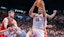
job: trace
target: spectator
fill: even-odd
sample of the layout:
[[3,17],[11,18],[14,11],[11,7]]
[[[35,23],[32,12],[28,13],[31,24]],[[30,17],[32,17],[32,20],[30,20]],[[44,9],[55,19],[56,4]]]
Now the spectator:
[[26,37],[26,30],[22,30],[21,36],[24,37]]
[[51,37],[55,37],[54,30],[51,30],[49,36]]

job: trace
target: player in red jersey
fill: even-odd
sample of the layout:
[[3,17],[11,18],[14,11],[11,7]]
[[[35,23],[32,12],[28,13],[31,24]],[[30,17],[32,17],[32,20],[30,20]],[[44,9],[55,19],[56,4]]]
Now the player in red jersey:
[[[8,29],[7,26],[12,23],[16,29],[17,31],[18,29],[17,34],[19,34],[20,36],[21,31],[20,33],[21,29],[17,26],[17,23],[15,19],[14,18],[14,14],[15,14],[13,10],[9,10],[11,11],[8,11],[8,17],[5,17],[2,23],[2,25],[0,31],[3,32]],[[0,37],[7,37],[3,34],[0,34]]]

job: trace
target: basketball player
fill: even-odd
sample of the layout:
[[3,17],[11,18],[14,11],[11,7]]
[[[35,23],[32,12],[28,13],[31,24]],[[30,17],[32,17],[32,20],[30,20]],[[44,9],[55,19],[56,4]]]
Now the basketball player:
[[[0,31],[3,32],[6,30],[7,30],[7,26],[12,23],[16,29],[17,31],[17,33],[20,37],[21,31],[21,30],[17,25],[17,23],[15,19],[14,18],[14,14],[15,14],[13,10],[9,10],[11,11],[8,11],[8,17],[5,17],[2,23],[1,30]],[[0,37],[7,37],[3,34],[1,34]]]
[[46,29],[47,23],[47,18],[48,18],[52,19],[56,14],[56,12],[51,15],[48,15],[45,10],[45,6],[44,1],[40,0],[41,6],[38,7],[37,5],[38,9],[38,13],[33,13],[35,7],[37,2],[37,0],[35,2],[29,11],[29,16],[33,18],[33,26],[32,27],[34,35],[35,33],[34,37],[47,37]]
[[16,33],[17,29],[16,31],[15,28],[13,24],[9,24],[7,27],[7,29],[5,30],[0,31],[0,34],[3,34],[7,36],[8,37],[16,37]]

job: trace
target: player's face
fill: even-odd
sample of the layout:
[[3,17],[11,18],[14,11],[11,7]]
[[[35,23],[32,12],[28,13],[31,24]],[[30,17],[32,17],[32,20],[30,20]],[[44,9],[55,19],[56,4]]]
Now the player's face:
[[10,14],[9,12],[9,16],[12,18],[14,18],[15,13],[13,12],[11,12]]
[[40,6],[38,9],[38,13],[40,13],[40,15],[43,11],[43,10]]

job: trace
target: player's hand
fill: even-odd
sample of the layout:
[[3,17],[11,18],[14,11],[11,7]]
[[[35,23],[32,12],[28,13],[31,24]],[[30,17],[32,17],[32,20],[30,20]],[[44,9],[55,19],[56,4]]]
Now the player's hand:
[[41,4],[44,4],[44,1],[41,0],[41,2],[40,0]]
[[36,5],[37,1],[36,2],[35,0],[34,5]]
[[53,10],[53,14],[56,15],[57,11],[58,10]]
[[11,27],[8,28],[9,31],[13,31],[13,28]]
[[53,10],[53,13],[57,13],[57,10]]

